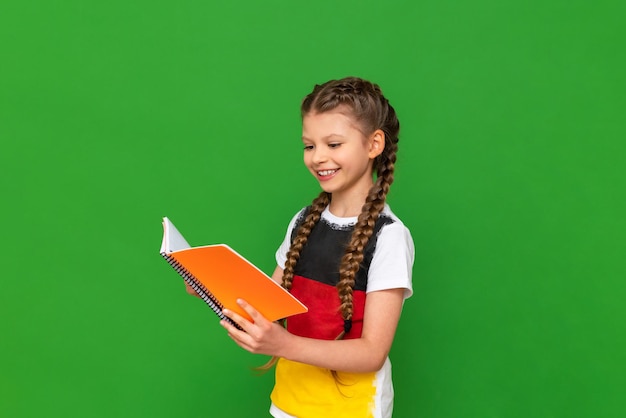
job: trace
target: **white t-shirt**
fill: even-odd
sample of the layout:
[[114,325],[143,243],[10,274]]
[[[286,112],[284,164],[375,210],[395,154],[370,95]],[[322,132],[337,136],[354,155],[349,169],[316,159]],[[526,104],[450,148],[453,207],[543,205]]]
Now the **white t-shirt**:
[[[312,366],[280,359],[276,372],[276,385],[272,396],[273,402],[270,411],[273,417],[290,418],[296,416],[300,418],[323,416],[327,418],[350,416],[350,411],[367,410],[366,415],[376,418],[384,418],[391,417],[393,402],[393,388],[391,376],[391,364],[388,358],[378,372],[363,374],[344,374],[347,381],[354,379],[355,384],[341,389],[345,392],[354,389],[354,395],[339,394],[335,396],[336,383],[326,370]],[[376,244],[367,275],[366,293],[388,289],[403,288],[405,299],[412,295],[412,269],[414,258],[414,246],[410,232],[386,204],[380,216],[386,218],[376,237]],[[289,224],[285,238],[276,253],[276,260],[279,267],[284,268],[294,229],[305,210],[305,208],[293,217]],[[357,221],[357,217],[343,218],[333,215],[327,207],[322,213],[320,222],[324,222],[332,229],[340,230],[352,227]]]
[[[412,295],[412,270],[414,259],[414,244],[409,230],[391,210],[387,203],[379,216],[386,216],[392,219],[393,223],[384,226],[379,233],[375,252],[370,268],[368,277],[367,292],[396,288],[405,288],[405,299]],[[279,267],[284,268],[291,241],[294,226],[305,209],[301,209],[291,220],[284,239],[276,253],[276,260]],[[341,227],[354,226],[357,221],[357,217],[338,217],[332,214],[327,206],[321,216],[321,220],[325,220],[329,223]]]

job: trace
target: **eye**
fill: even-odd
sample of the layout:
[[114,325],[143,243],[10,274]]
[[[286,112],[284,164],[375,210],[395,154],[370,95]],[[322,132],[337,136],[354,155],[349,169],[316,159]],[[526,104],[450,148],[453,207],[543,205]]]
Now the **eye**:
[[313,149],[313,145],[305,145],[304,148],[305,151],[308,151]]
[[331,143],[327,146],[330,148],[337,148],[342,144],[340,143]]

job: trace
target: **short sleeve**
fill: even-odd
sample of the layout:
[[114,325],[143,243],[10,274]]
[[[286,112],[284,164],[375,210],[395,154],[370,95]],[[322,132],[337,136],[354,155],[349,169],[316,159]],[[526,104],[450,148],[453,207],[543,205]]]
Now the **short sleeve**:
[[397,221],[382,228],[379,234],[373,258],[369,269],[367,289],[367,292],[397,288],[401,288],[405,289],[405,299],[410,297],[413,293],[412,286],[412,272],[414,260],[414,244],[410,232],[402,222]]

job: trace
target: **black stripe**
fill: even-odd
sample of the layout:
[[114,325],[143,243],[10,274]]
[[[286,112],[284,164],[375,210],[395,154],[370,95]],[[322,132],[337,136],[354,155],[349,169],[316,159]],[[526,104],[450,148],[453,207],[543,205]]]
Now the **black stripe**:
[[[339,266],[346,247],[349,242],[354,226],[349,226],[333,224],[322,218],[313,228],[306,244],[301,253],[294,272],[295,274],[334,286],[339,282]],[[365,291],[367,286],[367,277],[369,269],[375,250],[378,236],[383,227],[393,223],[393,219],[388,216],[381,214],[376,222],[372,236],[365,248],[363,261],[356,277],[355,290]],[[292,242],[295,237],[297,230],[304,220],[309,211],[308,207],[297,220],[292,236]]]

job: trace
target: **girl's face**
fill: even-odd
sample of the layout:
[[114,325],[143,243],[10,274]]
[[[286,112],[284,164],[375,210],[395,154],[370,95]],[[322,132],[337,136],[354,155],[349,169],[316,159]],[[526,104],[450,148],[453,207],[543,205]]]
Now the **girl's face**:
[[356,122],[350,117],[338,110],[328,112],[320,113],[310,113],[304,116],[303,123],[304,163],[311,173],[319,182],[323,190],[333,195],[333,201],[345,198],[364,199],[373,184],[373,159],[381,153],[384,147],[384,133],[378,130],[368,136],[362,132]]

